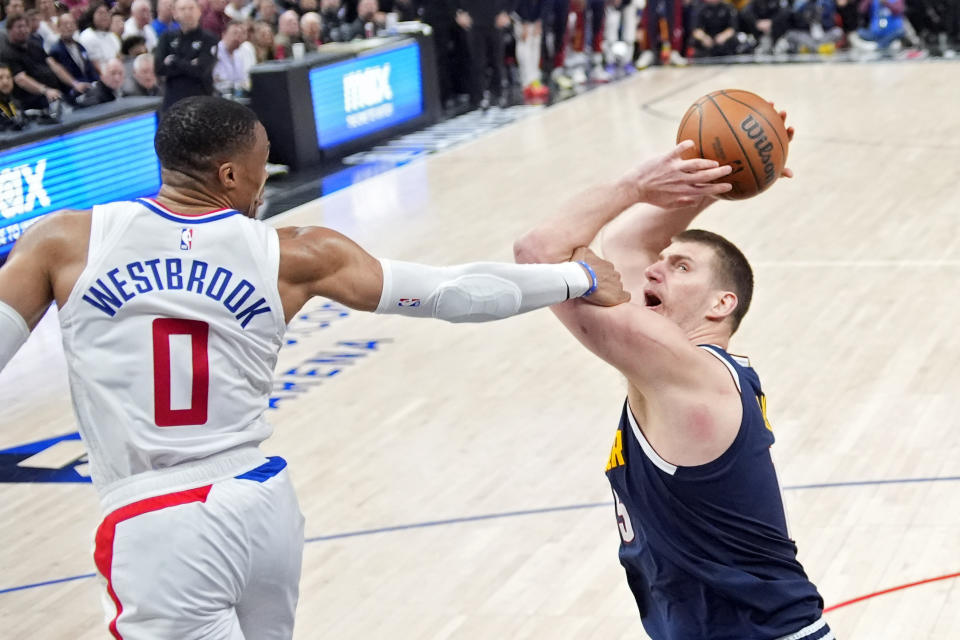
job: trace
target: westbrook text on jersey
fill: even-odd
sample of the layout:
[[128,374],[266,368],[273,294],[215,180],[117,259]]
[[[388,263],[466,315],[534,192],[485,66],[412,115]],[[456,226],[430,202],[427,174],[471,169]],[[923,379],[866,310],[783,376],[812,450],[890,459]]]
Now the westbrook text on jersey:
[[227,310],[233,313],[244,329],[255,316],[272,311],[263,296],[241,310],[255,291],[255,287],[244,278],[236,282],[232,271],[223,267],[214,268],[200,260],[183,260],[179,258],[155,259],[131,262],[122,268],[113,268],[103,277],[97,278],[82,299],[111,317],[128,301],[139,295],[152,291],[183,290],[206,296],[223,304]]

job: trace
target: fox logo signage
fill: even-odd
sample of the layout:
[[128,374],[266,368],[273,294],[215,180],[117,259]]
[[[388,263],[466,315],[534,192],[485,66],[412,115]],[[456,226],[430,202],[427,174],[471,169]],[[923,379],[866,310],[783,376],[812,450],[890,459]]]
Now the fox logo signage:
[[28,164],[12,167],[7,167],[0,170],[0,217],[8,219],[33,211],[38,202],[41,207],[51,207],[51,201],[44,187],[43,182],[47,164],[46,159],[41,159],[32,165]]

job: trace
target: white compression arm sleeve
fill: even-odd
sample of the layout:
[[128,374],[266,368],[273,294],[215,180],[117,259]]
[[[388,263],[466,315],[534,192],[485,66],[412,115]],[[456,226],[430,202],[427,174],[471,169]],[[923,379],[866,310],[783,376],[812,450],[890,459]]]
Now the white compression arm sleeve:
[[472,263],[458,266],[438,267],[381,259],[384,277],[383,289],[376,313],[438,318],[451,322],[480,322],[500,319],[559,303],[569,299],[581,296],[592,287],[592,279],[579,263],[544,264]]
[[30,331],[23,317],[14,309],[0,300],[0,370],[4,369],[6,365],[29,337]]

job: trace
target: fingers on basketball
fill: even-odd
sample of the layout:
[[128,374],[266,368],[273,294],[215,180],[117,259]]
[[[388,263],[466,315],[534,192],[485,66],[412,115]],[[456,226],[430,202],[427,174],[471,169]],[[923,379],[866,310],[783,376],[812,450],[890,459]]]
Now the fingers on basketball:
[[791,135],[784,124],[785,112],[779,112],[767,101],[753,93],[732,89],[713,92],[695,102],[681,120],[677,140],[693,139],[696,143],[683,157],[688,158],[701,157],[715,160],[724,165],[730,165],[733,169],[722,181],[734,185],[727,192],[714,194],[726,199],[745,199],[765,191],[783,174]]

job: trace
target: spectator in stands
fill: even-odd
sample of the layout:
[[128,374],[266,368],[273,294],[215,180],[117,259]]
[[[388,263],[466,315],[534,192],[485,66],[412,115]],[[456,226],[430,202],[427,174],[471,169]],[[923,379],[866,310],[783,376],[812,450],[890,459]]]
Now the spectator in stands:
[[[615,65],[633,65],[637,36],[639,4],[632,0],[611,0],[607,8],[604,20],[605,42],[606,51],[609,57],[608,64]],[[626,57],[622,58],[613,52],[613,47],[616,42],[623,42],[626,46]],[[688,5],[685,1],[685,10]],[[685,19],[684,24],[689,24]]]
[[121,60],[125,60],[129,59],[132,66],[132,59],[144,53],[149,53],[147,47],[145,38],[140,35],[132,35],[122,39],[120,56]]
[[288,59],[293,57],[292,49],[294,43],[302,43],[299,24],[299,16],[294,10],[290,9],[281,14],[278,23],[278,31],[274,41],[275,47],[275,59]]
[[110,11],[110,25],[109,29],[118,39],[122,43],[124,30],[126,21],[126,18],[116,6]]
[[158,38],[167,30],[171,28],[179,28],[179,26],[175,21],[173,15],[173,0],[157,0],[156,7],[157,16],[151,24]]
[[296,6],[293,7],[300,17],[310,12],[316,12],[319,8],[318,0],[298,0]]
[[89,7],[90,2],[87,0],[58,0],[58,5],[62,5],[65,6],[74,18],[78,25],[79,30],[81,31],[89,25],[81,23]]
[[740,28],[746,33],[754,38],[758,44],[756,50],[759,54],[781,53],[787,51],[789,44],[783,38],[789,26],[790,14],[786,0],[751,0],[740,13]]
[[111,10],[112,12],[120,15],[126,20],[131,15],[133,0],[114,0]]
[[14,96],[15,85],[10,67],[5,63],[0,62],[0,131],[19,130],[23,129],[27,123],[20,103]]
[[40,22],[37,31],[43,39],[44,47],[48,52],[56,43],[60,37],[57,27],[58,12],[54,0],[36,0],[35,7],[39,15]]
[[70,87],[78,94],[86,91],[93,83],[99,79],[99,74],[89,57],[84,46],[75,40],[76,30],[76,22],[71,13],[65,13],[59,17],[58,22],[59,39],[50,50],[50,55],[71,77]]
[[396,0],[390,3],[393,6],[385,7],[383,2],[381,2],[381,10],[388,13],[392,12],[397,14],[398,21],[417,21],[420,17],[420,9],[417,5],[418,3],[413,0]]
[[858,48],[868,50],[885,50],[905,36],[904,13],[904,0],[862,0],[860,4],[861,14],[867,17],[867,25],[851,35],[851,43]]
[[[334,42],[345,41],[340,32],[343,26],[342,13],[342,8],[339,0],[321,0],[320,9],[323,33],[322,38],[324,42]],[[434,35],[436,41],[436,32]]]
[[540,61],[541,57],[542,34],[543,0],[514,0],[514,12],[518,19],[514,24],[516,48],[516,58],[524,97],[527,102],[535,102],[544,100],[549,94],[549,90],[541,81]]
[[277,27],[278,17],[277,4],[272,0],[257,0],[256,19],[267,23],[274,29]]
[[0,32],[5,34],[7,31],[10,19],[17,16],[24,14],[25,10],[24,0],[5,0],[3,13],[4,19],[0,21]]
[[270,24],[263,21],[257,21],[251,26],[248,40],[241,45],[241,49],[246,59],[246,67],[249,68],[256,64],[274,59],[274,33]]
[[[384,26],[384,18],[383,14],[379,12],[377,0],[360,0],[357,6],[357,18],[342,29],[347,33],[345,40],[363,39],[375,37]],[[485,2],[489,1],[498,2],[503,0],[475,0]]]
[[837,25],[837,12],[834,0],[796,0],[792,14],[790,26],[786,36],[789,43],[791,52],[808,53],[813,52],[832,53],[844,34],[842,28]]
[[132,76],[134,61],[136,57],[145,53],[149,53],[146,47],[145,39],[139,35],[133,35],[124,39],[122,43],[120,59],[123,65],[125,78],[129,78]]
[[[456,22],[457,0],[427,0],[423,7],[422,21],[433,29],[435,55],[441,101],[448,110],[454,108],[458,95],[469,93],[470,63],[466,32]],[[342,40],[339,29],[335,29],[331,25],[334,18],[328,8],[339,4],[339,0],[322,0],[325,42]]]
[[849,44],[848,39],[850,34],[856,32],[860,25],[859,0],[837,0],[837,12],[840,17],[841,27],[846,37],[840,43],[841,48],[845,48]]
[[46,109],[50,103],[62,99],[61,83],[47,60],[46,54],[41,49],[39,56],[33,47],[27,47],[30,34],[27,17],[21,14],[7,19],[8,39],[0,51],[0,60],[9,66],[16,86],[14,95],[26,109]]
[[691,38],[690,44],[694,51],[694,57],[717,57],[731,55],[737,52],[738,41],[737,37],[738,19],[737,13],[733,6],[722,0],[697,0],[691,16],[691,22],[689,26]]
[[118,59],[114,59],[107,62],[100,80],[94,83],[93,87],[78,98],[75,104],[79,109],[117,100],[121,95],[121,89],[124,83],[125,73],[123,63]]
[[306,52],[314,52],[322,43],[322,21],[320,15],[315,12],[306,12],[300,19],[300,26],[301,38],[305,46]]
[[165,78],[163,110],[169,108],[173,104],[184,97],[203,95],[213,95],[213,83],[212,72],[217,60],[217,52],[218,38],[200,28],[200,9],[196,0],[176,0],[174,7],[175,18],[180,25],[180,29],[170,29],[161,36],[155,53],[155,69],[158,76]]
[[644,69],[654,64],[659,55],[661,62],[683,67],[687,62],[681,53],[683,43],[682,31],[683,0],[647,0],[643,10],[643,19],[645,27],[645,35],[644,48],[639,57],[635,66],[639,69]]
[[239,22],[231,22],[227,27],[218,45],[217,62],[213,71],[214,87],[221,96],[227,97],[237,95],[249,89],[249,70],[246,66],[246,60],[240,47],[246,39],[246,26]]
[[256,7],[256,3],[248,0],[230,0],[223,12],[233,21],[245,22],[251,18],[253,12]]
[[[488,109],[494,99],[502,106],[506,106],[507,98],[503,91],[503,83],[505,75],[504,62],[504,43],[501,30],[509,26],[510,20],[506,11],[508,7],[506,0],[460,0],[461,9],[457,14],[457,22],[468,34],[470,57],[473,63],[472,74],[471,103],[483,109]],[[375,0],[361,0],[361,8],[364,2],[375,2]]]
[[158,83],[154,68],[154,59],[152,54],[144,53],[135,58],[130,76],[126,80],[121,91],[124,96],[162,96],[162,90]]
[[155,49],[158,39],[158,35],[152,25],[153,19],[150,0],[135,0],[131,6],[131,16],[125,21],[122,39],[135,35],[143,36],[148,51],[151,52]]
[[207,0],[207,8],[202,12],[201,23],[201,28],[219,38],[221,37],[230,21],[230,19],[225,12],[227,4],[227,0]]
[[[31,76],[49,86],[53,86],[61,91],[68,102],[73,103],[78,95],[84,92],[89,87],[85,83],[79,82],[54,58],[45,50],[43,39],[37,31],[40,23],[40,15],[38,11],[30,8],[25,14],[30,32],[26,44],[26,51],[35,66]],[[53,77],[48,73],[52,71]]]
[[121,41],[115,34],[110,31],[111,15],[105,4],[98,3],[89,7],[82,22],[91,25],[82,31],[79,37],[79,41],[85,48],[98,73],[102,73],[103,66],[110,60],[118,57],[121,46]]
[[960,31],[960,0],[911,0],[905,7],[905,18],[915,29],[931,55],[955,57],[958,46],[958,31]]

